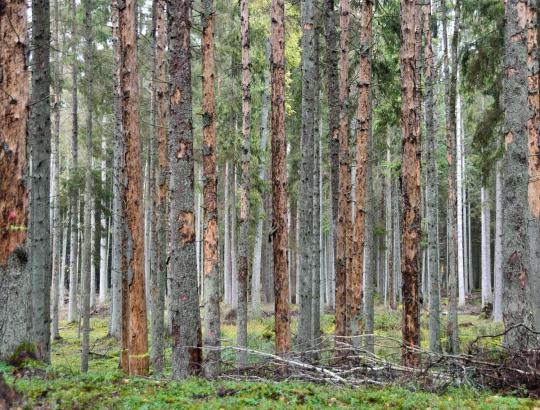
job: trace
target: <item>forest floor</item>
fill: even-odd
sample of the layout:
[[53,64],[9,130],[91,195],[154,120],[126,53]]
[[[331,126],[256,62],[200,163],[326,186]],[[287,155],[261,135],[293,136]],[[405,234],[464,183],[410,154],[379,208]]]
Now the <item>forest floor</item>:
[[[125,377],[118,368],[119,342],[113,338],[107,337],[108,321],[102,313],[96,312],[91,319],[91,345],[90,370],[86,375],[79,372],[80,342],[77,325],[61,322],[61,339],[53,344],[51,365],[45,367],[36,363],[27,363],[24,370],[0,363],[0,372],[4,373],[8,384],[15,387],[23,403],[22,408],[63,409],[238,409],[246,408],[271,409],[373,408],[382,409],[540,409],[540,401],[497,394],[484,390],[480,391],[470,387],[449,388],[437,393],[422,391],[414,382],[380,388],[367,387],[353,388],[338,385],[318,384],[296,381],[280,381],[265,380],[255,381],[235,380],[234,371],[226,378],[210,381],[199,378],[193,378],[183,382],[174,382],[166,379],[170,373],[170,346],[166,351],[165,373],[162,378]],[[460,315],[460,339],[464,347],[478,336],[496,333],[502,329],[473,309]],[[251,349],[264,352],[272,352],[274,347],[273,318],[269,315],[264,318],[249,321],[248,344]],[[381,306],[376,309],[375,326],[377,334],[399,338],[401,313],[385,310]],[[226,314],[222,330],[225,345],[232,345],[235,338],[235,324]],[[323,333],[330,335],[333,331],[333,315],[324,314],[321,321]],[[427,342],[427,327],[422,327],[422,340]],[[229,354],[228,360],[232,363],[234,353],[225,351],[224,355]],[[384,347],[379,347],[378,354],[384,354]],[[498,343],[497,339],[489,338],[489,343]],[[297,322],[293,316],[293,333]],[[256,355],[252,355],[249,360],[257,361]],[[445,329],[445,322],[440,328]]]

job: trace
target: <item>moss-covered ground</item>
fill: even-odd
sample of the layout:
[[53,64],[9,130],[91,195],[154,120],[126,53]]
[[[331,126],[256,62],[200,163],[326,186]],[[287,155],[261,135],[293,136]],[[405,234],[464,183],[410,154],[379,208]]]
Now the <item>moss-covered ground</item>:
[[[77,326],[61,322],[61,339],[53,344],[52,365],[21,374],[8,365],[0,363],[0,369],[23,398],[25,408],[80,409],[239,409],[247,408],[270,409],[374,408],[381,409],[540,409],[540,402],[530,399],[497,395],[488,391],[478,391],[470,387],[454,388],[437,394],[421,391],[415,387],[355,388],[333,385],[323,385],[291,381],[278,382],[270,381],[239,381],[223,379],[212,381],[196,378],[181,382],[169,381],[170,367],[170,348],[166,350],[167,361],[164,375],[159,378],[126,378],[118,369],[119,344],[115,339],[107,337],[108,323],[106,318],[96,316],[91,319],[91,351],[90,370],[86,375],[79,372],[80,343]],[[501,330],[499,326],[475,313],[468,314],[464,312],[460,316],[461,342],[464,347],[479,335],[494,334]],[[272,317],[249,321],[249,346],[255,350],[272,352],[274,335]],[[376,314],[376,334],[398,338],[400,334],[400,314],[378,307]],[[225,323],[221,331],[226,344],[232,344],[235,339],[235,325]],[[334,328],[333,315],[323,315],[322,320],[323,333],[330,335]],[[422,327],[422,338],[427,344],[427,328]],[[384,347],[377,347],[379,354],[390,354]],[[498,343],[497,339],[489,338],[485,343]]]

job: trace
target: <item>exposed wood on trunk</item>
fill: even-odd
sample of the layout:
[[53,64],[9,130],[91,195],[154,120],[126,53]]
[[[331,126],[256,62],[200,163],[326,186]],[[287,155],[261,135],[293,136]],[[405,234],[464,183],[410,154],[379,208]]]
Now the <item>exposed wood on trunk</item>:
[[147,375],[149,363],[148,352],[146,300],[145,295],[144,266],[143,198],[141,174],[141,142],[139,132],[139,84],[137,64],[137,46],[135,16],[136,5],[134,0],[127,0],[123,7],[119,7],[119,41],[122,61],[120,77],[120,84],[122,108],[122,134],[125,150],[126,172],[126,185],[122,187],[122,204],[125,213],[127,234],[123,245],[126,247],[125,263],[122,268],[122,273],[127,283],[123,287],[123,300],[128,298],[128,303],[123,303],[123,307],[127,307],[128,311],[122,310],[122,317],[129,317],[128,321],[123,321],[123,338],[128,337],[128,360],[129,374],[136,375]]
[[286,185],[287,181],[286,174],[286,149],[285,126],[285,68],[284,64],[285,30],[284,0],[272,0],[271,13],[271,37],[272,41],[271,62],[271,77],[272,91],[271,95],[272,107],[271,113],[272,145],[272,214],[273,268],[275,300],[275,319],[276,351],[279,356],[288,352],[291,344],[290,327],[289,292],[289,286],[287,266],[287,238]]
[[191,17],[192,0],[170,0],[168,4],[169,59],[170,84],[169,88],[170,102],[169,153],[170,179],[169,189],[170,195],[170,211],[169,215],[171,252],[169,264],[171,283],[171,304],[173,351],[172,356],[172,378],[183,379],[191,375],[200,373],[202,358],[201,345],[202,341],[197,280],[195,244],[193,139],[192,126],[191,54],[190,47]]

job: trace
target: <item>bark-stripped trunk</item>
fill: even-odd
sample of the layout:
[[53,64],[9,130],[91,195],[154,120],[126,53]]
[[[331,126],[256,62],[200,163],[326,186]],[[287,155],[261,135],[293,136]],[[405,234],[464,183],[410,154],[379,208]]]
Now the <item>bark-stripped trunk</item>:
[[[368,165],[370,141],[372,129],[371,114],[371,59],[373,8],[373,0],[367,0],[362,3],[360,30],[360,61],[357,118],[356,147],[356,179],[355,214],[353,231],[352,256],[352,268],[348,270],[347,285],[347,319],[349,326],[348,330],[351,336],[357,336],[362,329],[360,306],[362,299],[362,274],[364,262],[365,227],[366,221],[366,195],[367,185],[372,183],[367,180],[368,174]],[[375,240],[371,236],[367,240]]]
[[503,290],[503,320],[507,331],[504,338],[505,345],[513,349],[522,349],[538,347],[538,336],[531,333],[523,327],[511,327],[521,324],[533,328],[534,324],[533,310],[531,298],[530,275],[534,272],[531,265],[527,221],[531,212],[535,210],[528,201],[528,154],[527,143],[529,136],[528,129],[535,121],[535,111],[523,109],[529,105],[527,83],[528,79],[527,60],[527,33],[528,9],[526,0],[508,0],[505,4],[504,62],[503,95],[504,118],[503,127],[506,149],[504,159],[503,184],[503,275],[504,279]]
[[481,294],[482,306],[492,302],[491,276],[490,239],[490,217],[489,200],[487,188],[482,186],[481,189],[481,265],[482,269],[481,284]]
[[139,132],[139,91],[137,61],[137,51],[135,13],[136,9],[134,0],[127,0],[123,8],[119,8],[119,41],[122,60],[120,78],[120,86],[122,106],[122,134],[125,151],[126,171],[126,184],[121,193],[123,209],[126,221],[126,236],[122,247],[126,249],[121,271],[123,276],[123,308],[128,307],[127,311],[123,309],[122,318],[128,317],[128,320],[123,319],[123,337],[128,339],[128,364],[129,374],[138,375],[147,375],[149,362],[148,354],[147,323],[144,272],[144,246],[142,189],[141,172],[141,144]]
[[[72,154],[72,161],[70,165],[71,173],[70,178],[73,183],[76,178],[78,165],[78,90],[77,86],[78,76],[78,64],[75,57],[77,53],[77,33],[76,4],[75,0],[71,0],[71,52],[73,61],[71,66],[72,84],[71,94],[72,120],[71,150]],[[68,322],[75,322],[77,319],[77,284],[78,280],[77,269],[77,263],[79,250],[78,245],[78,218],[79,212],[78,189],[74,186],[70,194],[71,206],[71,235],[70,242],[69,291],[68,314]]]
[[[262,266],[261,262],[262,256],[263,228],[263,219],[260,214],[264,211],[264,192],[261,192],[261,205],[255,211],[255,218],[257,222],[252,269],[252,286],[251,291],[252,311],[253,317],[259,317],[261,313],[261,288]],[[264,71],[264,88],[262,102],[259,148],[261,153],[265,153],[267,148],[268,132],[268,120],[270,109],[270,71],[267,66]],[[259,178],[261,182],[266,181],[266,170],[267,164],[262,160],[259,169]],[[270,63],[270,42],[268,42],[266,49],[266,61]]]
[[153,196],[152,247],[150,280],[151,316],[151,363],[155,374],[161,374],[163,370],[165,329],[164,322],[165,294],[167,271],[166,261],[167,255],[167,220],[166,209],[167,187],[167,169],[168,165],[167,150],[167,106],[166,97],[167,93],[166,58],[166,34],[165,9],[166,5],[164,0],[153,0],[153,28],[152,32],[154,44],[153,53],[153,75],[154,79],[153,88],[153,146],[157,146],[153,153],[153,161],[155,180]]
[[111,277],[112,290],[111,295],[111,314],[109,330],[110,335],[119,339],[121,338],[122,316],[122,301],[121,260],[124,250],[122,249],[123,237],[125,234],[124,216],[121,204],[121,197],[122,187],[125,183],[125,163],[124,148],[122,142],[122,119],[119,77],[121,61],[118,37],[118,7],[117,0],[112,0],[111,7],[112,40],[113,52],[113,62],[114,64],[112,72],[113,84],[113,114],[114,118],[113,133],[113,164],[112,189],[113,193],[112,204],[112,234]]
[[54,119],[51,152],[51,209],[52,217],[51,221],[52,239],[52,264],[51,307],[51,331],[53,340],[59,338],[59,294],[61,271],[60,272],[61,262],[61,232],[60,209],[60,161],[59,144],[60,124],[61,82],[61,74],[62,72],[60,60],[61,56],[61,45],[59,39],[60,14],[58,0],[54,0],[54,45],[56,50],[55,54],[53,86],[53,93],[52,110]]
[[271,112],[272,136],[272,213],[273,267],[275,302],[275,319],[276,353],[282,355],[289,351],[291,342],[290,337],[289,287],[287,264],[287,248],[286,175],[286,149],[285,126],[285,77],[284,54],[285,39],[284,32],[285,27],[284,0],[272,0],[271,13],[271,35],[272,47],[271,58],[272,108]]
[[83,0],[84,16],[84,37],[85,43],[84,54],[85,72],[86,116],[86,150],[84,208],[84,244],[82,249],[81,292],[82,337],[81,352],[81,372],[88,372],[88,367],[90,344],[90,312],[92,287],[92,282],[91,277],[93,261],[92,254],[93,243],[92,239],[93,205],[92,145],[93,107],[93,57],[92,0]]
[[441,2],[443,29],[443,46],[444,52],[443,65],[445,88],[445,108],[448,175],[448,198],[447,207],[450,232],[448,236],[449,241],[448,252],[448,281],[449,315],[447,331],[450,352],[455,353],[459,351],[457,300],[458,285],[457,258],[457,244],[458,240],[457,233],[456,191],[455,186],[456,165],[455,161],[456,151],[456,87],[458,64],[457,53],[460,16],[460,1],[456,0],[455,9],[454,31],[451,44],[452,70],[450,75],[447,32],[447,11],[445,2]]
[[300,221],[299,229],[300,241],[298,247],[300,258],[299,287],[298,291],[299,297],[299,310],[298,333],[296,343],[300,351],[311,350],[311,339],[313,283],[312,255],[313,227],[313,204],[314,162],[315,100],[317,85],[315,75],[315,68],[316,64],[315,55],[315,6],[313,0],[303,0],[301,5],[302,13],[302,37],[301,41],[302,59],[301,145],[301,162],[299,203]]
[[528,0],[528,19],[527,42],[528,58],[527,62],[528,68],[528,102],[531,116],[528,122],[529,170],[528,196],[530,216],[529,223],[530,265],[531,269],[530,276],[530,283],[536,330],[540,329],[540,246],[538,246],[540,239],[540,135],[539,131],[540,117],[539,78],[538,41],[538,3],[534,0]]
[[423,24],[423,30],[425,38],[424,53],[425,99],[426,149],[426,198],[425,207],[427,224],[428,250],[429,292],[429,349],[433,352],[441,352],[440,331],[440,284],[437,248],[437,224],[436,205],[438,201],[437,171],[435,159],[436,151],[435,145],[436,131],[434,85],[435,87],[436,76],[434,68],[435,61],[431,39],[432,39],[430,26],[431,20],[431,4],[422,4]]
[[51,138],[50,103],[50,12],[48,0],[32,0],[32,51],[33,49],[31,96],[30,100],[29,139],[31,150],[31,185],[30,218],[31,222],[29,233],[31,241],[30,257],[32,273],[32,297],[34,341],[36,345],[38,358],[46,362],[50,362],[50,296],[51,280],[50,217],[49,213],[50,189],[50,160]]
[[191,28],[191,0],[168,0],[169,63],[170,83],[169,93],[170,99],[169,153],[170,179],[169,189],[170,195],[170,211],[169,215],[171,252],[170,259],[172,334],[173,343],[172,362],[172,378],[181,379],[200,372],[202,359],[201,342],[201,326],[200,322],[195,249],[194,200],[194,172],[193,149],[190,34]]
[[[493,315],[493,320],[496,322],[500,322],[503,320],[502,315],[502,290],[503,286],[502,265],[502,227],[503,218],[502,199],[502,186],[501,161],[498,161],[496,165],[495,210],[495,238],[494,261],[494,292]],[[471,282],[470,286],[473,287],[473,283]]]
[[204,185],[203,190],[204,227],[203,266],[205,291],[204,296],[205,313],[204,322],[205,327],[204,344],[210,348],[207,355],[205,369],[206,376],[212,378],[216,376],[219,371],[220,354],[218,349],[220,345],[220,303],[219,280],[218,249],[217,185],[216,164],[216,125],[215,121],[214,60],[214,11],[213,0],[204,0],[203,5],[202,25],[203,33],[202,64],[203,96],[203,164]]
[[28,263],[27,242],[28,207],[28,193],[25,177],[27,162],[27,106],[29,95],[27,63],[25,56],[27,49],[27,8],[25,0],[5,2],[0,14],[0,65],[2,72],[0,79],[0,88],[6,93],[0,100],[0,147],[0,195],[2,199],[0,205],[0,307],[0,360],[7,359],[21,343],[29,340],[31,328],[30,293],[30,267]]
[[[248,269],[249,202],[250,178],[250,143],[251,121],[251,63],[249,33],[249,0],[240,0],[242,59],[242,129],[241,170],[240,207],[240,231],[238,255],[238,299],[237,322],[237,345],[241,347],[247,347],[247,323],[248,319],[247,310]],[[238,353],[238,366],[247,366],[247,354],[244,350]]]
[[[349,68],[348,57],[348,35],[350,15],[349,0],[340,0],[340,23],[341,35],[340,39],[339,80],[339,99],[340,103],[339,126],[339,187],[338,216],[336,234],[335,280],[336,286],[335,302],[336,306],[335,319],[336,323],[335,334],[338,338],[346,336],[347,332],[346,301],[347,275],[347,262],[349,253],[348,232],[351,227],[351,203],[350,199],[351,185],[351,177],[348,138],[349,140],[348,106],[349,85],[348,72]],[[343,341],[338,339],[337,342]]]
[[[338,34],[336,28],[335,0],[324,0],[324,22],[326,46],[326,62],[327,84],[328,106],[328,124],[330,139],[330,169],[331,213],[332,226],[337,226],[338,215],[339,181],[339,142],[340,128],[339,119],[340,109],[339,86],[338,59],[339,61],[338,46]],[[332,244],[335,244],[335,232],[333,229],[333,237]],[[335,255],[335,245],[331,250]]]
[[420,218],[420,127],[416,94],[419,86],[416,73],[417,68],[415,48],[415,24],[417,20],[417,8],[413,0],[401,0],[401,47],[400,56],[401,78],[402,157],[402,179],[403,197],[401,270],[402,274],[403,320],[402,328],[403,346],[402,356],[404,364],[411,366],[417,366],[419,362],[418,354],[411,350],[419,346],[419,332],[418,279],[421,229]]

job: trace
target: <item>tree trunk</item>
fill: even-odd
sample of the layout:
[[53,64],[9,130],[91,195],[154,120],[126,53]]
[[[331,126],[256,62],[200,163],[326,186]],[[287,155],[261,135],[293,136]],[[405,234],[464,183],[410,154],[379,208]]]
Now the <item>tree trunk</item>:
[[404,364],[408,366],[419,366],[419,357],[412,349],[419,347],[419,336],[418,277],[420,249],[420,129],[416,94],[420,85],[416,83],[415,28],[417,8],[413,0],[401,0],[401,50],[400,55],[401,77],[401,86],[402,150],[402,179],[401,184],[403,188],[402,243],[402,253],[401,270],[402,274],[403,316],[402,334],[404,344],[402,354]]
[[452,72],[449,71],[449,64],[447,30],[447,17],[446,2],[441,2],[443,29],[443,39],[444,57],[443,64],[445,88],[445,107],[448,172],[448,218],[450,230],[448,252],[448,281],[449,315],[447,332],[450,352],[455,353],[459,352],[457,297],[458,274],[457,269],[457,222],[455,181],[456,167],[455,161],[456,153],[456,87],[458,66],[457,52],[459,37],[460,5],[460,1],[456,0],[455,9],[454,31],[452,39]]
[[[128,338],[128,367],[130,375],[146,375],[148,371],[148,358],[147,321],[144,274],[144,245],[141,167],[141,143],[139,133],[139,94],[135,13],[136,9],[134,0],[127,0],[124,8],[119,8],[119,41],[122,60],[120,79],[120,86],[122,105],[122,134],[126,165],[126,184],[121,193],[123,211],[126,219],[126,237],[121,247],[126,250],[122,260],[122,274],[126,283],[123,287],[123,307],[128,307],[129,311],[122,310],[123,319],[127,316],[129,320],[123,320],[123,338]],[[129,328],[125,327],[129,322]]]
[[504,63],[503,94],[504,119],[503,126],[506,148],[504,159],[503,184],[503,264],[503,319],[507,332],[504,338],[504,344],[514,350],[538,347],[538,337],[521,326],[512,327],[521,324],[533,328],[534,322],[529,275],[534,272],[531,266],[527,222],[530,212],[534,210],[528,202],[528,156],[527,143],[528,139],[527,126],[534,123],[535,112],[523,108],[528,106],[527,33],[527,2],[523,0],[508,0],[505,4]]
[[277,354],[282,355],[288,352],[290,348],[290,316],[288,299],[289,295],[289,285],[287,273],[287,238],[286,185],[286,149],[285,126],[285,77],[284,54],[285,38],[284,33],[285,25],[284,0],[272,0],[271,13],[271,35],[272,47],[271,58],[272,108],[271,112],[272,136],[272,215],[273,265],[275,300],[275,320],[276,350]]
[[351,203],[350,199],[351,185],[351,177],[348,138],[349,140],[348,108],[349,83],[348,74],[349,67],[348,58],[348,35],[350,15],[349,0],[340,0],[340,23],[341,35],[340,39],[339,80],[339,96],[340,104],[339,127],[339,189],[338,216],[336,234],[336,278],[336,292],[335,301],[336,307],[335,318],[336,323],[335,332],[337,338],[347,336],[346,296],[347,280],[347,262],[349,255],[348,232],[351,227]]
[[[456,228],[457,242],[457,248],[458,296],[458,305],[463,306],[465,303],[465,281],[464,258],[464,235],[463,196],[463,163],[462,140],[463,139],[462,128],[461,99],[459,94],[457,95],[456,112],[456,194],[457,224]],[[459,81],[459,75],[456,80]]]
[[496,183],[495,194],[496,200],[495,209],[495,239],[494,262],[494,293],[493,318],[495,322],[502,322],[502,290],[503,286],[502,267],[502,241],[503,237],[502,226],[503,219],[502,196],[502,186],[501,161],[498,161],[496,165]]
[[155,179],[153,197],[152,243],[150,293],[152,303],[151,316],[151,363],[155,374],[159,375],[163,372],[164,360],[164,348],[165,328],[164,324],[165,294],[167,271],[167,217],[166,213],[168,160],[167,143],[167,104],[166,97],[167,93],[166,58],[166,23],[165,19],[166,11],[166,0],[153,0],[153,28],[152,32],[154,45],[153,52],[153,113],[153,145],[158,147],[153,152],[153,161]]
[[301,110],[302,114],[301,123],[301,162],[299,204],[300,218],[300,241],[298,249],[300,255],[299,290],[299,308],[298,331],[296,343],[300,351],[311,350],[312,320],[313,274],[312,261],[313,221],[314,145],[315,111],[315,98],[317,85],[315,75],[316,63],[315,48],[315,33],[316,29],[315,12],[315,6],[312,0],[303,0],[301,5],[302,13],[302,38],[301,42],[302,56],[302,95]]
[[31,185],[30,218],[31,222],[29,233],[31,240],[30,258],[32,273],[32,296],[34,340],[36,344],[38,358],[46,362],[50,362],[50,299],[51,277],[51,255],[49,202],[50,198],[50,161],[51,139],[50,102],[50,12],[48,0],[32,0],[32,7],[32,74],[31,95],[30,99],[29,140],[31,151]]
[[440,284],[437,248],[438,243],[437,238],[437,224],[436,205],[439,201],[438,193],[435,138],[436,140],[436,123],[434,110],[435,106],[434,87],[436,83],[436,74],[434,68],[435,63],[434,58],[430,25],[431,21],[431,4],[422,4],[423,24],[423,30],[425,38],[424,55],[425,97],[425,113],[426,135],[427,142],[426,147],[426,198],[425,207],[427,224],[428,250],[429,292],[429,349],[433,352],[441,352],[440,331]]
[[229,207],[230,215],[230,254],[231,276],[231,304],[233,309],[237,309],[238,305],[238,279],[237,246],[236,230],[237,226],[236,192],[237,181],[236,176],[236,163],[232,161],[232,168],[229,173],[230,181],[230,209]]
[[528,5],[528,30],[527,34],[528,66],[528,103],[532,114],[528,121],[529,165],[529,174],[528,195],[530,216],[529,220],[530,266],[532,270],[529,275],[536,330],[540,330],[540,247],[538,246],[540,239],[540,138],[539,128],[540,118],[538,40],[538,20],[537,16],[538,6],[537,1],[529,0]]
[[[312,218],[312,243],[311,248],[312,280],[311,321],[310,330],[311,328],[310,340],[313,347],[320,343],[321,329],[320,319],[321,313],[321,233],[320,217],[321,213],[320,204],[320,178],[321,174],[320,165],[320,149],[322,120],[320,122],[320,100],[319,91],[315,89],[314,94],[315,99],[314,103],[315,107],[314,112],[314,155],[312,160],[313,164],[313,185],[312,189],[313,195],[312,207],[313,211]],[[316,28],[315,33],[315,83],[319,84],[320,79],[318,66],[319,60],[319,44],[318,31]]]
[[482,302],[482,307],[489,303],[492,303],[491,274],[490,245],[490,215],[488,191],[486,187],[482,186],[481,189],[481,244],[482,278],[482,292],[481,296]]
[[[107,292],[108,288],[107,283],[108,261],[107,254],[107,241],[108,235],[107,222],[107,218],[104,212],[101,212],[100,225],[100,243],[99,247],[100,251],[99,266],[99,298],[98,300],[100,304],[105,304],[107,296]],[[101,155],[102,155],[100,167],[102,192],[105,192],[106,180],[106,164],[107,144],[105,134],[103,134],[101,142]]]
[[[242,130],[241,173],[240,204],[240,231],[238,255],[238,298],[237,321],[237,346],[242,347],[247,347],[247,335],[248,307],[247,295],[248,291],[248,279],[249,201],[250,179],[250,143],[251,121],[251,74],[250,69],[251,63],[249,33],[249,0],[241,0],[240,4],[242,59]],[[238,367],[247,366],[247,355],[246,351],[239,351],[238,356]]]
[[111,301],[111,313],[109,335],[121,339],[122,315],[122,260],[125,229],[125,219],[122,208],[121,195],[125,181],[125,161],[124,148],[122,142],[122,117],[120,87],[120,74],[121,58],[118,37],[118,9],[117,0],[112,0],[111,11],[113,58],[114,65],[112,74],[113,82],[113,114],[114,118],[113,135],[113,178],[112,219],[112,242],[111,275],[112,288]]
[[170,94],[169,161],[170,171],[170,182],[169,189],[171,201],[169,218],[171,251],[170,258],[172,333],[173,344],[172,363],[172,378],[183,379],[190,375],[199,374],[202,360],[201,342],[201,333],[195,252],[194,199],[194,174],[193,151],[190,37],[191,25],[191,0],[168,0]]
[[230,165],[228,160],[226,160],[223,180],[224,182],[224,212],[223,210],[224,218],[224,243],[223,247],[224,251],[223,264],[224,266],[223,271],[224,293],[223,297],[225,305],[231,303],[232,278],[231,255],[230,226],[230,202],[229,183]]
[[0,204],[0,226],[4,227],[0,233],[0,307],[0,324],[0,360],[6,360],[20,344],[29,340],[31,333],[30,277],[31,271],[28,263],[27,240],[28,210],[28,192],[25,179],[27,163],[27,107],[29,90],[27,65],[25,60],[27,29],[27,6],[25,1],[12,1],[5,3],[0,18],[0,65],[3,74],[0,78],[0,87],[9,98],[4,97],[0,98],[0,127],[2,131],[0,142],[3,148],[0,152],[0,190],[2,197]]

